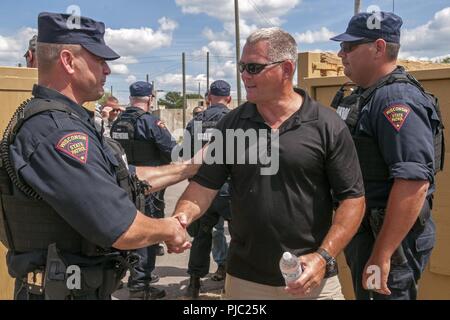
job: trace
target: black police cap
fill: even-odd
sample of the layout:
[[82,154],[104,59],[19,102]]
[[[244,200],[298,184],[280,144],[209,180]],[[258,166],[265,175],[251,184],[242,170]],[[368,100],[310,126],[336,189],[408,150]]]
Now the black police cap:
[[105,28],[104,23],[96,21],[90,18],[84,17],[79,17],[79,24],[77,24],[78,20],[72,21],[73,17],[68,14],[43,12],[39,14],[38,21],[38,37],[37,41],[42,43],[65,44],[81,45],[85,49],[96,56],[108,60],[115,60],[121,57],[118,54],[106,45],[104,40]]
[[143,81],[139,81],[134,83],[130,86],[130,96],[135,97],[141,97],[152,96],[153,94],[153,87],[151,83],[148,83]]
[[360,13],[352,17],[348,25],[346,32],[332,38],[329,40],[344,42],[353,42],[365,39],[383,39],[387,42],[396,43],[400,43],[400,30],[403,22],[401,18],[393,13],[380,11],[382,12],[364,13]]
[[213,82],[210,86],[209,94],[216,96],[229,96],[231,87],[230,86],[226,81],[220,80],[216,80],[218,81]]

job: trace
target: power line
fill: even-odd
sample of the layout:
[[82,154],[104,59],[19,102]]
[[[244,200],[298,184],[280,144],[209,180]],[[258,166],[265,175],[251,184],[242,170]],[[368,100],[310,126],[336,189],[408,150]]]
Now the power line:
[[275,25],[264,15],[263,11],[259,9],[257,5],[251,0],[248,0],[248,1],[250,4],[255,10],[260,17],[269,25],[273,27],[275,27]]

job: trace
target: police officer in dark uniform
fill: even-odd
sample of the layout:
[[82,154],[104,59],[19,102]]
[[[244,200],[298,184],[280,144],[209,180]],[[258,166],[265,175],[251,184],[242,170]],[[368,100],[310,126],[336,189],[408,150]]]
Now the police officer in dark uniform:
[[[153,100],[153,86],[149,83],[140,81],[133,83],[130,87],[130,106],[118,118],[111,127],[111,137],[120,143],[125,150],[129,164],[140,166],[159,166],[171,163],[171,153],[176,144],[175,140],[163,122],[157,117],[150,113]],[[160,248],[159,243],[145,248],[138,249],[137,252],[141,258],[139,263],[130,271],[130,277],[128,280],[128,286],[131,296],[138,296],[145,292],[147,293],[149,298],[161,298],[165,296],[164,290],[149,286],[150,283],[158,282],[159,278],[157,275],[152,275],[155,265],[156,256]],[[159,218],[164,218],[164,190],[148,195],[145,202],[145,214],[150,217]]]
[[332,104],[350,128],[358,153],[366,190],[366,214],[360,229],[346,249],[345,254],[352,273],[355,292],[358,299],[416,299],[418,281],[429,259],[435,240],[435,227],[431,216],[432,198],[435,187],[435,174],[442,166],[443,128],[437,101],[431,94],[426,93],[421,85],[401,67],[396,65],[400,42],[400,30],[403,20],[392,12],[358,13],[350,21],[346,32],[330,39],[341,42],[340,56],[344,66],[344,73],[358,86],[351,96],[343,98],[343,87],[336,96]]
[[[186,295],[197,300],[201,285],[200,279],[208,274],[210,262],[210,254],[212,246],[212,232],[214,227],[222,216],[226,220],[231,220],[230,205],[230,188],[229,183],[225,183],[214,200],[211,206],[202,217],[189,226],[188,231],[191,236],[194,237],[189,257],[188,272],[190,275],[190,280]],[[194,116],[193,120],[189,122],[186,129],[189,133],[191,138],[191,147],[194,152],[192,156],[197,152],[196,148],[202,147],[211,140],[212,131],[216,126],[220,119],[230,111],[227,106],[231,103],[230,86],[226,81],[218,80],[211,84],[207,96],[207,103],[208,107],[205,111]],[[217,274],[225,275],[225,265],[219,265]]]
[[134,258],[124,250],[140,248],[162,241],[190,246],[185,240],[186,234],[178,219],[152,219],[143,214],[143,195],[179,181],[195,173],[196,167],[183,164],[157,168],[133,167],[128,171],[119,147],[112,139],[106,140],[94,127],[93,113],[82,107],[83,102],[98,100],[104,93],[103,86],[110,71],[106,61],[120,58],[104,41],[105,24],[80,16],[80,24],[74,28],[69,22],[70,14],[40,13],[38,21],[39,84],[32,89],[34,98],[20,106],[9,125],[1,144],[0,188],[1,198],[0,240],[8,249],[7,262],[10,275],[16,279],[15,299],[109,299]]

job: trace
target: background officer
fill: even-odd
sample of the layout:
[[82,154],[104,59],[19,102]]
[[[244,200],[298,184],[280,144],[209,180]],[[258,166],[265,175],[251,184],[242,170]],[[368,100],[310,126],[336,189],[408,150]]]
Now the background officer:
[[[15,298],[23,299],[109,299],[130,263],[130,257],[123,250],[140,248],[162,241],[189,247],[184,230],[179,221],[173,218],[153,219],[143,214],[141,195],[159,189],[193,175],[196,171],[196,166],[180,164],[157,168],[133,167],[128,171],[116,144],[110,143],[95,130],[93,113],[82,107],[83,102],[98,100],[104,93],[103,86],[110,71],[106,61],[118,59],[119,55],[104,43],[105,24],[85,17],[80,17],[80,25],[75,29],[68,27],[69,14],[41,13],[38,19],[38,36],[37,53],[40,58],[38,84],[33,89],[33,99],[23,104],[16,113],[1,144],[1,196],[3,213],[0,222],[0,239],[9,249],[7,257],[9,272],[16,279]],[[80,269],[79,285],[68,287],[66,268],[73,265]]]
[[[229,183],[225,183],[207,211],[201,218],[193,223],[189,228],[190,235],[194,237],[189,257],[188,272],[190,275],[190,280],[186,295],[194,299],[198,298],[200,289],[200,278],[205,276],[209,273],[210,258],[210,254],[212,246],[212,235],[214,226],[223,218],[227,220],[231,220],[230,205],[230,198]],[[204,112],[197,114],[194,118],[187,126],[186,130],[190,133],[191,140],[191,146],[203,146],[211,140],[211,130],[215,128],[220,119],[230,111],[227,106],[231,103],[230,86],[226,81],[218,80],[211,84],[210,89],[207,95],[207,108]],[[218,268],[214,276],[215,280],[223,280],[226,274],[225,267],[225,261],[227,249],[227,243],[222,238],[215,243],[221,245],[221,248],[215,248],[216,252],[215,257],[219,256],[218,263]],[[223,228],[223,219],[218,227],[222,229],[222,236],[224,239]],[[201,131],[196,129],[199,124],[203,127]],[[201,141],[201,143],[195,144],[196,139]],[[195,153],[199,150],[192,149]]]
[[[111,137],[120,142],[126,151],[128,162],[133,165],[146,166],[159,166],[171,163],[171,152],[176,144],[175,140],[163,122],[157,117],[150,113],[153,100],[153,86],[149,83],[140,81],[133,83],[130,87],[130,106],[118,118],[114,123],[111,130]],[[150,298],[161,298],[165,296],[165,291],[148,285],[151,283],[157,282],[160,278],[156,275],[151,276],[155,266],[155,259],[160,247],[159,243],[146,248],[138,249],[137,252],[141,258],[139,263],[131,270],[128,282],[128,287],[132,296],[140,295],[145,290]],[[157,218],[164,218],[164,190],[146,196],[145,211],[145,215]]]
[[381,285],[373,294],[374,299],[415,299],[417,295],[417,283],[429,259],[435,240],[435,227],[431,217],[432,195],[435,189],[434,174],[441,167],[442,127],[436,102],[433,96],[425,93],[421,85],[401,67],[396,65],[400,44],[400,30],[403,20],[392,12],[358,13],[350,21],[346,32],[331,39],[342,43],[339,53],[343,63],[345,73],[358,87],[356,93],[337,103],[338,113],[347,123],[351,131],[357,148],[366,190],[366,214],[360,229],[346,249],[345,254],[352,273],[356,297],[360,299],[368,299],[370,285],[367,281],[372,275],[371,266],[378,266],[381,271]]
[[27,69],[28,68],[37,68],[36,46],[37,39],[37,35],[35,35],[29,40],[29,44],[28,49],[24,56],[24,57],[26,60]]

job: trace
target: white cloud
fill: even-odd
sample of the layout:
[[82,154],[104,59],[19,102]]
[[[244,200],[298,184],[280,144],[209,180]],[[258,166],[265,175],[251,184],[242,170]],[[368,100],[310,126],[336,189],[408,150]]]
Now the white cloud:
[[136,82],[137,78],[137,77],[133,75],[129,75],[126,79],[125,81],[130,85],[135,82]]
[[37,34],[37,30],[32,28],[22,28],[15,34],[11,36],[4,36],[0,35],[0,65],[9,66],[14,66],[21,62],[25,66],[25,58],[23,57],[28,47],[29,41],[33,35]]
[[[257,24],[253,23],[254,24],[250,24],[244,19],[240,19],[240,35],[241,39],[246,39],[251,33],[259,28]],[[234,38],[235,34],[235,23],[233,22],[226,22],[225,24],[224,22],[224,27],[225,33],[229,35],[229,37],[230,37]]]
[[212,55],[221,56],[232,56],[233,54],[233,45],[231,42],[223,41],[213,41],[208,44],[208,47]]
[[311,43],[325,42],[330,41],[328,40],[336,34],[325,27],[323,27],[319,29],[321,30],[313,31],[309,30],[303,33],[295,33],[294,37],[299,44],[300,46],[302,43],[313,44]]
[[213,78],[219,79],[230,80],[235,78],[236,76],[236,64],[232,61],[226,61],[224,64],[220,65],[213,66],[211,69],[211,74]]
[[[286,14],[292,9],[301,3],[301,0],[248,0],[239,2],[239,9],[240,15],[243,19],[260,24],[272,25],[279,25],[283,22],[280,17]],[[224,22],[234,21],[234,1],[232,0],[215,1],[207,0],[176,0],[176,4],[182,8],[182,12],[188,14],[205,14]]]
[[416,59],[434,59],[440,56],[446,55],[450,53],[450,6],[437,12],[432,19],[423,25],[410,30],[403,30],[401,37],[401,46],[400,56],[401,58]]
[[129,70],[126,64],[111,64],[110,67],[112,74],[126,75],[129,74]]
[[210,52],[210,50],[207,46],[203,46],[200,50],[196,50],[192,53],[195,58],[206,57],[204,56],[208,53],[206,52]]
[[[166,91],[176,91],[181,92],[182,88],[182,74],[175,74],[169,73],[162,76],[156,78],[156,82],[159,87],[164,87]],[[187,92],[198,92],[198,84],[200,81],[201,87],[201,92],[205,91],[206,84],[207,78],[205,74],[199,74],[197,75],[186,75],[186,88]],[[215,81],[210,78],[210,82]]]
[[109,28],[106,30],[105,39],[108,45],[115,49],[120,55],[131,56],[141,55],[162,47],[167,47],[171,45],[172,41],[172,35],[173,31],[177,26],[177,22],[164,17],[159,20],[160,26],[159,30],[155,31],[150,28],[142,27],[138,29],[126,29],[124,28],[115,30]]
[[140,61],[136,58],[132,56],[121,56],[121,58],[117,60],[113,61],[117,63],[128,64],[135,64],[139,62]]

